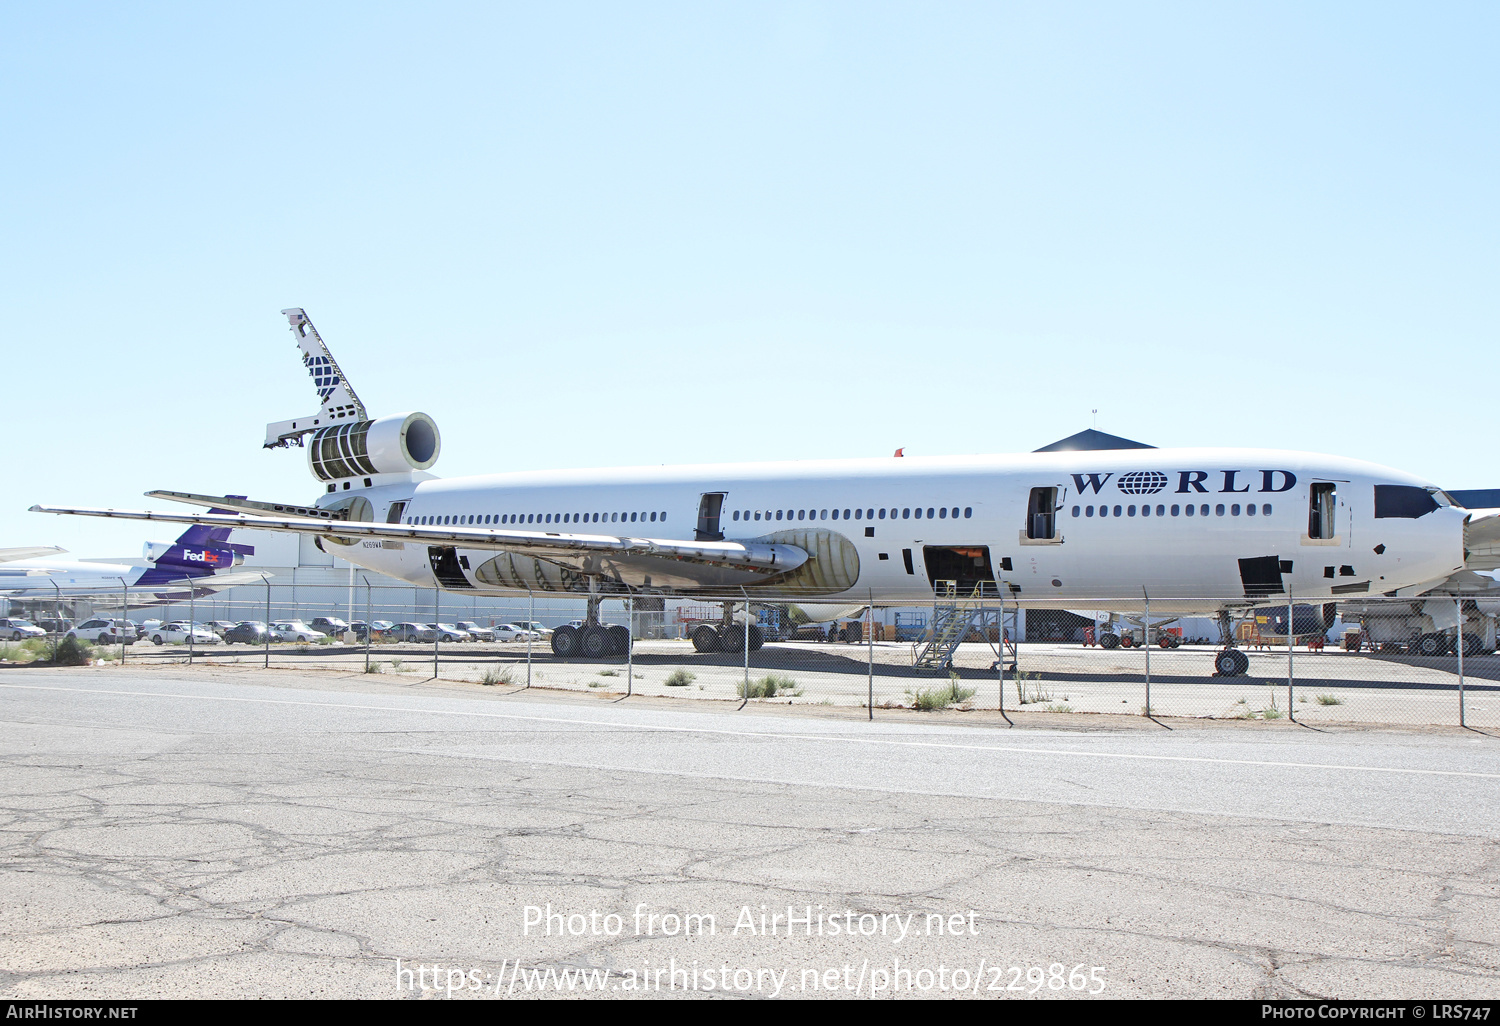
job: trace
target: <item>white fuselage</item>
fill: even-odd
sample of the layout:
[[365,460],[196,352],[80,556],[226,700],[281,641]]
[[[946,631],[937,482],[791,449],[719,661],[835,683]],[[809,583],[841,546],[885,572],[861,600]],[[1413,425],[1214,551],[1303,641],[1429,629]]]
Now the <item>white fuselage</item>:
[[[726,540],[776,539],[842,561],[817,593],[784,590],[775,578],[744,586],[755,599],[917,603],[933,599],[935,581],[956,580],[965,591],[977,581],[1021,606],[1138,608],[1143,597],[1164,612],[1272,602],[1289,592],[1299,601],[1327,601],[1357,594],[1377,595],[1433,583],[1463,568],[1463,510],[1443,504],[1419,516],[1375,516],[1375,485],[1428,490],[1422,479],[1373,464],[1317,454],[1255,449],[1130,449],[963,457],[866,459],[517,473],[380,484],[365,492],[379,521],[400,501],[399,523],[502,526],[507,530],[693,540],[706,495],[723,494],[717,529]],[[328,548],[359,565],[424,586],[454,587],[435,575],[429,549],[421,544],[362,541]],[[586,591],[585,583],[508,564],[504,574],[480,572],[497,553],[459,548],[464,581],[479,594],[515,594],[530,589]],[[617,574],[623,585],[671,593],[738,597],[740,590],[678,578],[667,568]],[[323,497],[328,505],[350,494],[336,491]]]
[[125,586],[133,586],[145,572],[147,568],[130,565],[72,561],[48,560],[0,564],[0,595],[16,598],[39,599],[118,592]]

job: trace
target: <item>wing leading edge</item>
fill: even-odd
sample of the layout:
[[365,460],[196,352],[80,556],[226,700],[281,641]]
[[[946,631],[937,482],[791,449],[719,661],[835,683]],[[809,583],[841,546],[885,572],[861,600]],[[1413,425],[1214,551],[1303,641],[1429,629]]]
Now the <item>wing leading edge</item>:
[[272,517],[235,514],[202,514],[32,505],[32,512],[191,524],[249,530],[266,530],[327,537],[337,541],[350,538],[408,542],[437,546],[500,550],[575,565],[583,555],[652,557],[731,568],[768,575],[781,575],[795,570],[808,560],[810,554],[796,546],[772,542],[704,542],[636,537],[545,532],[529,532],[340,521],[336,524],[302,517]]

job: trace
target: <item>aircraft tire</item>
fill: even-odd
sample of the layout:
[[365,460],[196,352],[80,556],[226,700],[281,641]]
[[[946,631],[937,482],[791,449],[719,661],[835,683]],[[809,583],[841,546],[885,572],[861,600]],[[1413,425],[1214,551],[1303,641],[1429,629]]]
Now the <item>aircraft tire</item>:
[[612,643],[606,628],[598,625],[592,625],[584,628],[580,642],[581,653],[586,658],[600,658],[609,654],[612,649]]
[[629,629],[621,625],[611,625],[606,629],[610,642],[610,649],[612,655],[624,655],[628,653],[631,643]]
[[700,653],[720,651],[720,639],[717,631],[711,624],[701,624],[691,633],[691,639],[695,650]]
[[1443,636],[1435,633],[1428,633],[1421,636],[1415,645],[1417,654],[1430,657],[1444,654],[1446,647]]
[[723,629],[719,633],[721,651],[736,653],[744,651],[745,645],[745,629],[739,625],[730,625],[729,629]]
[[565,658],[571,657],[579,653],[580,641],[577,629],[569,625],[565,625],[556,629],[551,638],[551,646],[554,655]]
[[1471,657],[1479,654],[1482,648],[1482,641],[1479,636],[1471,633],[1465,633],[1463,636],[1463,650],[1465,657]]
[[752,652],[760,650],[763,646],[765,641],[764,633],[759,625],[752,624],[749,631],[750,641],[750,649]]
[[1248,667],[1248,656],[1236,649],[1231,649],[1220,652],[1215,659],[1215,669],[1218,676],[1225,677],[1235,677],[1243,675]]
[[1098,639],[1099,646],[1104,649],[1113,649],[1117,647],[1121,644],[1121,637],[1111,632],[1105,632],[1100,635]]

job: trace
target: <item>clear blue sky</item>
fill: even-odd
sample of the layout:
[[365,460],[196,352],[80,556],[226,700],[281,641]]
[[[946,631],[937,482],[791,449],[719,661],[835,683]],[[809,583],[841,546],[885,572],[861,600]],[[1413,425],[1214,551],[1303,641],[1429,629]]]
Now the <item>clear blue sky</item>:
[[261,451],[263,425],[316,408],[279,308],[304,305],[373,413],[426,410],[445,434],[438,473],[705,461],[1029,450],[1090,425],[1159,445],[1267,445],[1371,458],[1455,487],[1500,486],[1492,389],[1496,328],[1498,6],[1485,4],[784,3],[10,5],[0,8],[0,269],[7,448],[0,545],[58,543],[84,555],[130,553],[161,528],[28,515],[31,502],[142,507],[145,488],[235,492],[301,502],[318,494],[299,451]]

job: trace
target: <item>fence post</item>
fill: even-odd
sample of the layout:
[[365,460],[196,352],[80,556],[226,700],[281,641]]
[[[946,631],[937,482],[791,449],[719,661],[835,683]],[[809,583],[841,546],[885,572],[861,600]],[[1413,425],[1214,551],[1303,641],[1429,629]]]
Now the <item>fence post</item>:
[[365,673],[370,673],[370,648],[373,631],[372,608],[372,595],[371,586],[367,576],[361,575],[366,585],[367,593],[366,631],[365,654]]
[[188,579],[188,585],[190,604],[189,631],[188,630],[189,650],[189,665],[193,665],[194,653],[194,636],[196,627],[195,610],[195,591],[191,579]]
[[871,603],[868,608],[867,621],[867,646],[868,676],[867,695],[871,711],[870,718],[873,718],[873,635],[874,617],[873,592],[871,588],[869,592]]
[[437,679],[439,671],[439,641],[441,636],[440,619],[440,588],[434,587],[434,623],[433,680]]
[[[125,624],[129,625],[128,610],[128,585],[123,577],[121,577],[122,585],[122,618]],[[121,663],[123,667],[126,660],[126,650],[127,646],[124,634],[122,629],[121,636],[121,643],[122,647],[121,656]],[[136,639],[132,638],[131,643]]]
[[1466,727],[1464,664],[1464,641],[1462,605],[1462,597],[1455,597],[1457,619],[1456,638],[1459,702],[1459,718],[1461,727]]
[[1288,597],[1288,613],[1287,634],[1288,644],[1288,720],[1295,722],[1293,649],[1295,636],[1294,629],[1294,608],[1292,588],[1289,583],[1287,591]]
[[271,577],[267,575],[263,577],[266,588],[266,617],[264,637],[264,668],[269,669],[269,657],[271,634]]
[[634,638],[633,593],[627,596],[627,698],[633,694],[633,646]]
[[526,644],[526,688],[530,689],[532,682],[532,634],[535,633],[534,626],[534,594],[528,587],[528,614]]
[[1150,628],[1149,595],[1143,587],[1144,606],[1143,644],[1145,651],[1145,690],[1146,716],[1151,719],[1151,680],[1150,667],[1151,647]]

